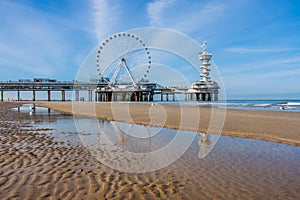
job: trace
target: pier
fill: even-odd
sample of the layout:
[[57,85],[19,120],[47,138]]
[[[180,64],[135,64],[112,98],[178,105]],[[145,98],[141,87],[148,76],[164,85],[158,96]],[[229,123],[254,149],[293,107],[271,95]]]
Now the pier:
[[[61,101],[66,101],[66,91],[70,91],[74,92],[73,101],[84,101],[80,97],[80,91],[87,91],[88,95],[87,101],[97,101],[101,102],[120,101],[128,101],[145,102],[157,100],[164,101],[175,101],[179,99],[175,98],[180,95],[182,101],[218,101],[219,88],[218,84],[209,77],[210,65],[210,61],[212,58],[212,54],[208,53],[206,49],[206,42],[204,42],[202,46],[202,52],[199,53],[198,57],[201,63],[200,69],[201,71],[200,80],[192,84],[191,87],[182,88],[178,87],[164,87],[156,83],[149,82],[143,78],[147,76],[146,75],[140,80],[136,80],[128,65],[126,57],[121,57],[120,61],[117,65],[112,77],[103,77],[104,72],[99,61],[101,50],[102,52],[104,47],[100,46],[96,60],[97,64],[97,70],[101,78],[94,80],[90,80],[85,82],[81,81],[58,81],[54,79],[43,78],[25,79],[21,79],[17,81],[0,82],[0,101],[4,101],[4,92],[9,91],[16,91],[17,95],[17,101],[21,101],[21,91],[32,91],[32,101],[36,101],[36,93],[42,91],[47,91],[47,100],[51,102],[51,91],[60,91],[61,95]],[[131,80],[126,82],[116,79],[122,75],[120,75],[122,69],[127,72],[130,79]],[[151,61],[148,61],[149,65],[146,73],[148,73],[150,67]],[[150,55],[146,47],[147,55]],[[159,95],[161,98],[154,98]]]
[[21,92],[24,91],[31,91],[32,93],[32,101],[36,101],[36,94],[37,92],[46,91],[47,93],[47,100],[51,102],[51,92],[54,91],[60,91],[61,93],[61,101],[65,101],[66,99],[66,94],[65,96],[66,91],[71,91],[75,92],[75,101],[79,101],[80,100],[79,95],[80,97],[79,92],[82,91],[88,91],[89,96],[88,101],[92,101],[92,98],[95,88],[97,88],[98,84],[97,82],[87,82],[65,81],[59,81],[47,79],[36,79],[36,77],[33,81],[26,79],[26,81],[22,80],[16,81],[0,82],[0,100],[3,101],[4,99],[4,92],[9,91],[16,91],[17,95],[17,101],[21,101]]
[[47,91],[47,100],[51,102],[51,92],[55,91],[59,91],[61,94],[61,101],[66,101],[66,91],[72,91],[74,94],[74,101],[80,101],[80,92],[84,91],[88,93],[88,99],[85,101],[97,101],[101,102],[118,101],[138,101],[142,102],[153,101],[157,95],[156,99],[160,99],[160,101],[176,101],[176,95],[184,95],[184,101],[217,101],[217,93],[210,93],[206,90],[202,90],[198,91],[197,89],[189,88],[168,88],[162,87],[155,83],[148,83],[142,84],[140,88],[123,88],[107,89],[105,84],[101,84],[93,82],[69,82],[65,81],[61,82],[49,82],[47,83],[31,82],[22,83],[24,82],[13,81],[15,82],[0,82],[0,101],[4,101],[4,93],[10,91],[15,91],[17,96],[17,101],[22,101],[22,91],[30,91],[32,95],[31,101],[36,101],[36,95],[38,92]]

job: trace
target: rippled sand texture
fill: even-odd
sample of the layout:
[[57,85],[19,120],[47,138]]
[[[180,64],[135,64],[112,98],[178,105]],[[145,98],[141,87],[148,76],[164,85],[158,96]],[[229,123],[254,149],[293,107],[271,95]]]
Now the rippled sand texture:
[[48,130],[38,129],[28,126],[27,116],[19,114],[8,109],[16,105],[0,103],[0,120],[1,124],[0,135],[1,139],[0,148],[0,199],[38,199],[42,198],[53,199],[148,199],[171,198],[180,197],[179,192],[184,184],[174,178],[174,174],[162,174],[158,172],[143,174],[127,174],[115,171],[104,166],[94,160],[90,155],[88,151],[81,146],[73,146],[69,144],[56,142],[49,136],[42,132]]
[[186,185],[182,192],[187,195],[188,199],[280,199],[300,199],[300,147],[291,146],[248,139],[233,139],[229,137],[225,137],[220,139],[218,143],[211,153],[204,159],[196,159],[198,150],[194,149],[187,153],[191,156],[185,156],[175,163],[178,174],[177,178],[180,180],[188,177],[189,181]]
[[0,103],[0,192],[0,199],[296,199],[300,199],[300,151],[298,147],[246,139],[240,139],[224,137],[219,140],[218,144],[205,159],[198,159],[198,136],[192,146],[181,158],[171,165],[158,171],[142,174],[124,173],[113,170],[96,161],[82,145],[73,145],[68,143],[56,142],[46,131],[51,133],[51,129],[44,128],[40,129],[29,126],[29,116],[19,114],[8,109],[16,105]]

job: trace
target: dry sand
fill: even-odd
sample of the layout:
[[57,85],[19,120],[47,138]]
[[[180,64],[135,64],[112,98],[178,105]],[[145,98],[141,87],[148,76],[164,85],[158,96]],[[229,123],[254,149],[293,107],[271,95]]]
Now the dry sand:
[[[78,102],[72,104],[71,102],[41,102],[37,105],[48,107],[55,110],[66,113],[100,118],[110,120],[123,121],[155,126],[162,126],[174,129],[179,129],[220,134],[227,136],[233,136],[238,137],[259,139],[283,143],[295,145],[300,145],[300,113],[272,111],[254,111],[250,110],[218,109],[214,108],[212,113],[212,108],[168,105],[156,105],[152,106],[149,104],[105,103],[100,103]],[[219,120],[215,123],[210,124],[212,119]],[[199,119],[197,116],[201,116],[199,121],[194,119]],[[222,121],[224,116],[224,128]]]

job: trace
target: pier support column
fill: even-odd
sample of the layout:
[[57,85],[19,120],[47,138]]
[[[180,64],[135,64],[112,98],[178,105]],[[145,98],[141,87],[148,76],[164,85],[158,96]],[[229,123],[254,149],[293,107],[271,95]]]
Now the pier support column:
[[204,93],[201,94],[201,99],[202,101],[206,101],[206,94]]
[[111,102],[112,100],[112,92],[108,93],[108,101]]
[[139,92],[136,92],[135,101],[139,101]]
[[75,101],[79,101],[79,90],[75,90]]
[[88,90],[88,101],[91,102],[92,100],[92,90]]
[[139,92],[139,101],[143,101],[143,96],[142,92]]
[[190,100],[193,101],[194,101],[194,93],[191,93],[190,96]]
[[214,101],[218,101],[218,93],[214,93],[214,98],[213,99]]
[[123,93],[122,94],[122,101],[126,101],[127,100],[126,97],[126,92],[125,92]]
[[17,93],[17,101],[20,101],[20,90],[18,90]]
[[35,101],[36,100],[36,96],[35,92],[37,91],[33,90],[32,93],[32,101]]
[[173,97],[172,100],[175,101],[175,93],[173,93]]
[[200,101],[200,94],[198,93],[196,93],[196,101]]
[[51,101],[51,92],[52,91],[48,90],[48,101]]
[[118,99],[118,93],[116,92],[115,91],[112,95],[112,101],[117,101]]
[[207,101],[211,101],[211,93],[206,94],[209,95],[207,97]]
[[154,97],[153,99],[153,93],[151,91],[150,96],[150,101],[153,101]]
[[161,93],[161,101],[163,101],[163,93]]
[[169,100],[168,95],[167,93],[166,95],[166,101],[168,101]]
[[63,90],[61,91],[62,95],[62,100],[64,103],[65,99],[65,90]]
[[3,93],[4,93],[2,89],[0,92],[0,97],[1,99],[0,100],[3,101],[4,100],[3,97],[4,96]]
[[149,93],[145,93],[144,96],[144,101],[148,101],[147,102],[149,101],[149,96],[150,94]]

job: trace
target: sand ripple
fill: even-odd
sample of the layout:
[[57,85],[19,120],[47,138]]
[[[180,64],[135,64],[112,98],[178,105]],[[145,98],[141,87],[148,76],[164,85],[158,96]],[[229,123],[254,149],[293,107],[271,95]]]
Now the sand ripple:
[[115,171],[100,164],[92,157],[86,149],[79,145],[75,146],[68,144],[54,141],[49,135],[43,133],[43,131],[51,131],[51,129],[38,129],[29,126],[27,116],[8,110],[12,107],[17,105],[6,104],[2,104],[0,111],[0,118],[1,124],[0,135],[1,139],[0,150],[0,199],[166,199],[178,197],[178,192],[180,189],[180,182],[162,176],[160,173],[149,173],[145,175],[133,174],[127,174]]
[[52,137],[45,133],[52,129],[36,129],[30,126],[26,115],[22,115],[9,110],[14,104],[0,103],[0,121],[1,125],[0,132],[0,199],[49,199],[53,200],[64,199],[167,199],[300,199],[300,178],[299,158],[293,161],[298,156],[291,153],[292,157],[282,155],[279,148],[275,145],[270,156],[260,156],[265,152],[250,142],[247,147],[241,148],[241,144],[231,141],[229,146],[217,145],[210,155],[203,160],[197,159],[198,149],[189,149],[184,156],[168,167],[154,172],[139,174],[122,173],[109,168],[96,161],[83,146],[54,141]]

